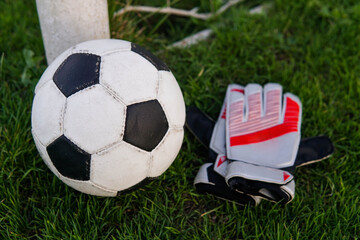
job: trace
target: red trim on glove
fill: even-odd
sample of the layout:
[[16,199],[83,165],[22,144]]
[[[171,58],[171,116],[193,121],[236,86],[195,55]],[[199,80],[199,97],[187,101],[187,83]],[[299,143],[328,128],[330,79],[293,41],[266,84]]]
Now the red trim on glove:
[[297,132],[298,130],[299,116],[300,108],[299,104],[295,101],[288,97],[287,98],[287,103],[285,112],[284,121],[282,124],[252,133],[243,135],[235,136],[230,138],[230,146],[234,146],[251,144],[266,141],[271,139],[276,138],[291,132]]

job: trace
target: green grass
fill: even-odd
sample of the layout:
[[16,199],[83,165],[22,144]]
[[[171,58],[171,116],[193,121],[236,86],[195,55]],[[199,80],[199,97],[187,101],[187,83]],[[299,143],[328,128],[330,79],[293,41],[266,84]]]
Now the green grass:
[[[182,89],[187,105],[196,105],[215,119],[219,111],[227,85],[234,82],[239,84],[277,82],[281,83],[286,91],[292,92],[301,98],[303,105],[302,137],[325,134],[333,139],[336,149],[335,154],[326,161],[298,169],[295,175],[297,188],[295,200],[284,207],[264,201],[257,207],[240,208],[234,204],[196,193],[192,183],[199,166],[206,160],[206,151],[187,131],[181,152],[171,167],[158,179],[148,185],[129,194],[115,198],[100,198],[82,194],[66,186],[50,172],[37,153],[30,131],[30,119],[33,90],[46,65],[38,20],[34,1],[21,1],[1,0],[0,5],[0,94],[1,98],[0,119],[0,239],[26,239],[33,238],[56,239],[266,239],[357,239],[360,235],[360,56],[360,4],[356,1],[303,0],[295,1],[278,0],[273,2],[273,7],[267,15],[248,15],[246,10],[254,3],[249,1],[234,8],[218,18],[205,22],[179,17],[148,14],[128,14],[119,20],[111,19],[112,35],[139,43],[161,56],[172,70]],[[188,49],[165,50],[165,46],[205,27],[211,27],[216,33],[212,38]],[[215,8],[218,1],[212,1],[213,7],[206,1],[179,1],[178,6],[190,8],[200,4],[204,11]],[[122,6],[118,1],[109,1],[111,13]],[[150,3],[164,5],[164,0]]]

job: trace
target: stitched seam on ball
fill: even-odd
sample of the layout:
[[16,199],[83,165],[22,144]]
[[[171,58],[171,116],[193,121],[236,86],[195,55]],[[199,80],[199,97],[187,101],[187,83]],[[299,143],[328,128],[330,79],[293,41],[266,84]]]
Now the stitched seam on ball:
[[111,54],[122,52],[131,52],[131,45],[129,49],[124,49],[110,50],[101,54],[101,57],[106,56],[113,55]]
[[158,149],[159,149],[160,145],[161,147],[162,145],[169,134],[170,130],[170,129],[169,127],[166,133],[163,137],[159,143],[156,147],[156,148],[151,151],[151,153],[152,153]]
[[62,112],[60,118],[60,131],[61,135],[65,135],[65,129],[64,125],[65,126],[64,122],[66,110],[67,108],[68,102],[67,97],[63,106]]
[[103,69],[102,69],[105,64],[103,63],[106,62],[102,57],[102,63],[100,66],[100,70],[99,83],[105,90],[108,93],[116,100],[121,104],[124,106],[123,115],[122,129],[119,137],[120,142],[123,138],[125,129],[126,117],[127,106],[125,103],[115,91],[109,86],[107,86],[107,84],[102,83],[101,78],[102,80],[103,74]]
[[96,151],[98,152],[92,153],[100,156],[104,154],[105,154],[115,148],[116,148],[122,144],[126,144],[127,146],[132,148],[134,150],[139,150],[141,152],[149,154],[150,153],[133,145],[125,141],[121,140],[114,143],[110,144],[106,147],[102,148],[103,149]]
[[[64,118],[67,105],[67,98],[65,98],[65,102],[64,102],[59,118],[60,124],[59,128],[60,132],[59,135],[54,137],[49,140],[47,145],[51,144],[53,142],[61,136],[65,134],[64,125]],[[47,144],[42,143],[40,139],[38,137],[39,142],[44,146]],[[54,84],[57,90],[63,95],[60,90],[59,90],[55,84]]]
[[84,181],[72,179],[64,176],[60,175],[60,180],[64,180],[75,183],[82,183],[87,182],[91,185],[93,186],[91,187],[96,187],[104,191],[111,193],[116,193],[118,192],[114,190],[110,190],[103,188],[105,187],[99,186],[100,185],[94,183],[90,180]]
[[[62,176],[58,171],[54,165],[53,164],[50,158],[50,156],[48,156],[50,161],[48,162],[56,172],[57,173],[53,173],[59,178],[59,176]],[[40,141],[37,135],[34,131],[31,131],[33,135],[34,138],[36,138],[38,143],[45,148],[45,152],[46,150],[46,146],[40,142]],[[47,166],[47,162],[46,164],[45,159],[41,159],[44,161]],[[41,158],[42,158],[40,152],[39,150],[39,154]],[[49,168],[50,172],[51,171],[53,170]]]
[[[34,91],[35,93],[39,91],[47,82],[52,81],[53,81],[53,77],[56,72],[59,68],[65,61],[69,56],[73,54],[74,47],[71,47],[69,50],[68,54],[64,56],[62,61],[58,65],[56,68],[56,69],[53,73],[51,78],[48,80],[47,80],[42,84],[38,86],[36,86]],[[56,59],[53,61],[54,62]]]
[[99,84],[112,96],[118,101],[125,106],[127,106],[127,104],[122,99],[110,86],[105,83],[102,82],[103,76],[104,69],[103,71],[103,69],[105,65],[106,61],[102,58],[100,66]]
[[150,177],[150,173],[152,169],[153,165],[153,154],[151,151],[150,156],[150,157],[147,164],[147,172],[146,177]]
[[163,78],[162,77],[162,73],[161,75],[160,71],[157,71],[158,78],[157,79],[155,90],[156,90],[156,98],[158,98],[159,90],[160,86],[160,82]]
[[104,187],[100,185],[93,182],[94,181],[89,180],[89,183],[95,187],[110,193],[115,193],[116,195],[117,191],[115,190],[107,189]]
[[172,130],[179,131],[183,131],[184,129],[183,125],[182,127],[178,126],[172,126],[174,127],[169,127],[169,130],[167,131]]
[[34,93],[34,97],[37,93],[38,92],[50,81],[53,81],[53,78],[49,78],[51,79],[44,80],[46,81],[44,82],[40,85],[38,87],[38,84],[35,88]]
[[127,105],[115,91],[109,86],[105,83],[101,83],[101,82],[99,83],[106,91],[107,92],[119,102],[124,106],[128,106]]
[[61,121],[62,123],[63,128],[62,135],[66,136],[65,135],[65,115],[67,110],[68,104],[68,100],[66,99],[64,106],[62,117]]
[[150,172],[152,172],[153,164],[153,152],[157,150],[163,145],[165,140],[170,133],[170,129],[169,127],[166,133],[163,137],[159,144],[157,145],[155,149],[152,150],[150,155],[151,161],[150,165],[147,167],[149,167],[148,170],[147,177],[153,177],[151,176],[150,176]]
[[[125,129],[126,117],[126,113],[127,109],[126,104],[121,101],[121,99],[119,99],[117,94],[110,89],[101,84],[99,85],[104,88],[105,92],[115,99],[115,100],[121,104],[123,108],[123,112],[122,127],[120,135],[118,141],[121,141],[123,138]],[[113,145],[113,143],[108,145],[109,146]],[[102,149],[104,149],[103,147]]]
[[[163,79],[161,74],[158,75],[162,77],[159,77],[159,84],[157,86],[157,94],[156,99],[159,103],[164,113],[165,113],[166,119],[168,123],[168,132],[169,130],[172,126],[172,122],[168,121],[170,120],[169,114],[167,110],[167,108],[165,108],[163,103],[161,102],[164,100],[160,99],[159,98],[158,94],[160,87],[160,81],[164,80]],[[160,72],[159,70],[158,73]]]
[[96,151],[97,152],[91,153],[93,154],[100,155],[105,154],[112,149],[117,147],[117,146],[121,144],[122,140],[117,140],[119,141],[116,141],[105,146]]

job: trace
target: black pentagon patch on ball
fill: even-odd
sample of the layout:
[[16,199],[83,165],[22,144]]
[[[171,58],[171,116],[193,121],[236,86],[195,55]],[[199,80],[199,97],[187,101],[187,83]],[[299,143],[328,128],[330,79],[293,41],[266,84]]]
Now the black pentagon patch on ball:
[[152,151],[160,142],[168,130],[168,123],[164,112],[160,104],[157,100],[150,100],[150,101],[133,104],[127,107],[125,130],[123,140],[135,146],[147,151]]
[[131,51],[137,53],[146,59],[156,67],[158,71],[159,70],[170,71],[170,70],[165,63],[155,56],[149,51],[142,47],[136,44],[132,43],[131,44]]
[[63,134],[46,148],[52,162],[58,171],[64,176],[72,179],[81,180],[85,181],[90,179],[90,165],[91,155],[81,149],[73,143],[67,138]]
[[55,83],[62,93],[67,97],[81,90],[91,86],[99,83],[99,76],[101,57],[97,55],[85,53],[76,53],[69,56],[60,66],[55,73],[53,79]]

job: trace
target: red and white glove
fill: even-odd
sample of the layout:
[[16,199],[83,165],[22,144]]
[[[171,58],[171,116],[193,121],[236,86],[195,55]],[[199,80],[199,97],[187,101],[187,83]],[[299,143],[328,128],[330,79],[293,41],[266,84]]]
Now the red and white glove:
[[295,192],[295,182],[292,174],[297,166],[301,166],[320,161],[330,156],[334,150],[331,140],[325,136],[319,136],[300,140],[301,113],[302,109],[300,100],[294,95],[289,93],[282,95],[282,87],[278,84],[269,83],[263,88],[256,84],[250,84],[244,87],[234,84],[229,85],[223,106],[216,123],[194,106],[187,109],[186,127],[205,145],[210,147],[210,152],[208,160],[212,163],[204,164],[200,169],[195,179],[194,184],[198,191],[204,193],[210,193],[222,198],[242,204],[259,204],[261,197],[271,201],[287,203],[293,199]]
[[300,100],[294,95],[290,93],[282,94],[282,88],[280,84],[270,83],[264,86],[264,88],[257,84],[249,84],[244,88],[238,85],[230,85],[227,90],[226,101],[226,152],[227,158],[233,160],[228,163],[225,179],[230,188],[265,198],[269,200],[290,202],[293,198],[295,193],[295,184],[293,176],[290,172],[280,169],[294,166],[297,153],[299,147],[302,109]]

